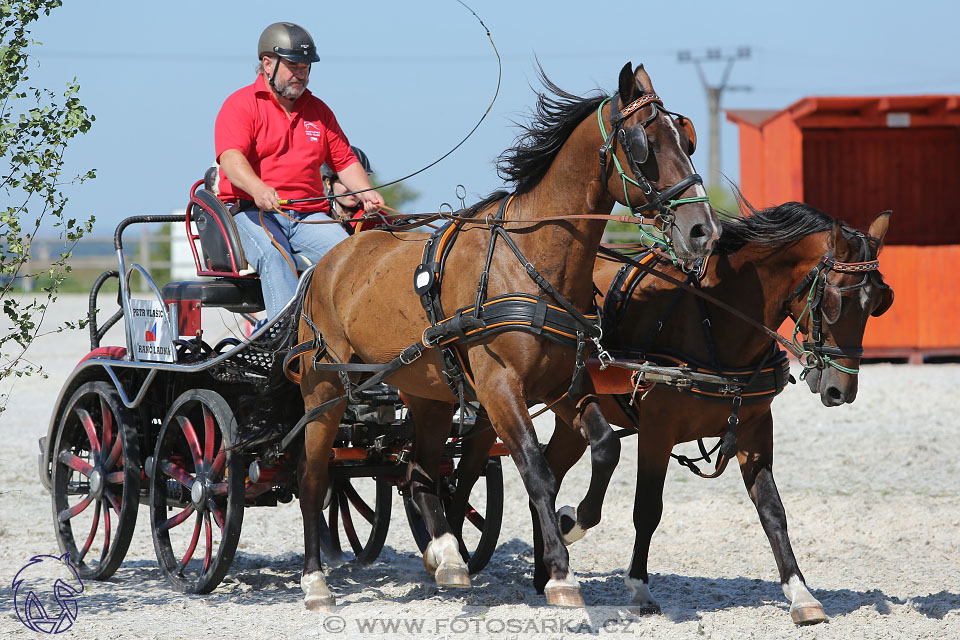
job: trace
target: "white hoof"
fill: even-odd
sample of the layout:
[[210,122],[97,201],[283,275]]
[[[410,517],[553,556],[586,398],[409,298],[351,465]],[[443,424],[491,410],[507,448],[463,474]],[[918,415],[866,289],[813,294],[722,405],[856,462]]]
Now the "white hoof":
[[653,597],[649,589],[649,585],[641,580],[631,578],[626,575],[625,583],[631,594],[631,601],[628,606],[631,612],[642,615],[659,614],[661,610],[660,606]]
[[809,625],[830,621],[820,602],[812,596],[806,586],[798,576],[793,576],[787,583],[782,585],[785,596],[791,601],[790,612],[793,622],[798,625]]
[[423,564],[426,571],[435,577],[439,586],[463,588],[470,586],[469,571],[460,554],[458,540],[451,534],[446,534],[430,541],[423,553]]
[[[564,506],[557,511],[557,515],[564,545],[568,546],[584,537],[586,533],[586,529],[582,528],[577,520],[576,509],[571,506]],[[569,530],[564,531],[564,525],[570,522],[572,520]]]
[[545,586],[544,591],[548,605],[571,608],[581,608],[585,606],[580,589],[579,584],[573,572],[570,572],[565,579],[550,579]]
[[336,605],[334,596],[329,590],[325,582],[322,572],[317,571],[310,574],[303,575],[301,579],[301,587],[305,594],[304,601],[305,606],[308,610],[315,611],[325,611],[327,612],[335,610]]

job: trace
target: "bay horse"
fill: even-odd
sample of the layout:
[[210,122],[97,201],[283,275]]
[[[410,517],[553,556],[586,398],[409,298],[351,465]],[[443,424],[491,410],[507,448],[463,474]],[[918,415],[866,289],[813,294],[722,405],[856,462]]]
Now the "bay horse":
[[[511,199],[496,193],[472,208],[473,219],[461,218],[455,222],[458,237],[444,256],[441,297],[447,309],[469,309],[477,317],[480,297],[509,294],[536,300],[536,306],[573,309],[569,316],[589,314],[593,308],[593,266],[604,225],[595,220],[569,217],[571,213],[608,214],[617,201],[638,211],[654,209],[678,256],[686,259],[710,254],[720,229],[687,153],[692,147],[692,127],[662,107],[646,71],[627,63],[621,70],[616,94],[583,98],[562,91],[540,73],[548,92],[539,93],[535,118],[500,160],[500,170],[516,188]],[[423,516],[432,540],[424,551],[424,565],[441,586],[469,586],[468,572],[437,496],[440,454],[449,433],[458,398],[448,383],[447,363],[424,333],[433,325],[418,296],[426,234],[374,231],[355,235],[336,246],[318,263],[304,303],[300,341],[322,336],[323,356],[338,363],[388,363],[401,358],[405,365],[385,380],[401,391],[415,422],[415,443],[407,475],[413,500]],[[561,538],[555,507],[557,484],[539,447],[526,406],[561,399],[554,409],[588,434],[598,468],[598,485],[608,478],[619,457],[619,444],[595,402],[581,403],[579,393],[563,397],[575,369],[578,350],[551,340],[546,329],[539,334],[513,330],[448,343],[466,379],[516,464],[544,530],[544,559],[550,577],[545,587],[548,604],[582,607],[582,598]],[[329,610],[336,603],[323,578],[320,551],[320,513],[330,484],[328,464],[345,400],[314,419],[313,414],[343,396],[345,377],[332,370],[309,366],[309,358],[303,358],[301,388],[308,420],[298,476],[305,548],[302,584],[307,608]]]
[[[807,342],[806,381],[827,407],[855,401],[863,333],[869,317],[882,315],[893,302],[893,290],[883,282],[876,260],[889,224],[889,212],[878,215],[865,235],[802,203],[789,203],[723,222],[723,232],[714,256],[710,258],[700,282],[702,289],[772,329],[778,327],[788,316],[799,322],[799,329],[808,337],[820,328],[822,347]],[[725,311],[714,308],[704,316],[697,296],[647,274],[639,284],[628,280],[642,271],[599,260],[594,275],[598,288],[610,297],[627,292],[626,304],[614,311],[616,328],[605,332],[607,349],[650,357],[655,353],[674,361],[690,363],[707,372],[736,371],[742,381],[755,377],[761,366],[773,369],[780,349],[771,348],[772,339]],[[635,545],[626,583],[632,595],[631,608],[640,613],[657,613],[661,610],[649,591],[648,556],[651,539],[662,515],[664,478],[674,445],[704,438],[725,436],[731,414],[731,396],[707,391],[692,393],[659,386],[637,393],[627,378],[615,394],[601,395],[601,410],[611,424],[638,429],[638,468],[634,511]],[[773,551],[792,618],[796,624],[810,624],[828,620],[821,604],[809,593],[790,544],[785,513],[773,476],[773,419],[770,406],[779,389],[771,385],[745,389],[734,440],[742,477]],[[584,439],[559,415],[545,455],[559,483],[585,449]],[[567,543],[580,538],[587,527],[576,515],[580,508],[561,508],[561,528]],[[535,582],[539,588],[546,580],[538,549]],[[681,271],[669,265],[662,270],[682,280]],[[712,338],[704,333],[704,317],[712,324]],[[620,268],[635,270],[624,278]],[[618,287],[610,288],[620,272]]]

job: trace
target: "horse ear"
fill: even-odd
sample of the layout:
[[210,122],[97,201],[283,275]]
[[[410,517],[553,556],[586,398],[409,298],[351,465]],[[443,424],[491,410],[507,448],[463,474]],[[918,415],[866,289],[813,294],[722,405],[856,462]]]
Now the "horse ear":
[[834,219],[831,234],[831,246],[833,250],[834,256],[842,256],[846,254],[848,245],[844,236],[842,226],[838,219]]
[[868,230],[868,234],[872,237],[878,239],[882,245],[883,238],[888,230],[890,218],[893,212],[888,210],[879,214],[875,220],[871,224]]
[[635,79],[637,84],[645,93],[655,93],[651,80],[642,63],[636,68]]
[[842,305],[842,299],[839,290],[835,287],[831,285],[825,285],[823,292],[823,296],[821,302],[821,309],[824,318],[829,324],[833,324],[839,319]]
[[620,101],[622,106],[626,106],[636,98],[638,94],[638,88],[637,81],[634,75],[631,61],[627,62],[621,70],[619,77],[619,86],[618,90]]

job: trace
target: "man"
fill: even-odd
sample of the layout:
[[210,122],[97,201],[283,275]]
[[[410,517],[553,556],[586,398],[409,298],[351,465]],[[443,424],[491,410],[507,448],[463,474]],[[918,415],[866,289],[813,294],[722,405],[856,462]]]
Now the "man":
[[334,169],[344,186],[355,194],[365,211],[377,211],[384,201],[372,188],[368,177],[329,107],[307,89],[312,63],[319,60],[313,39],[305,29],[293,23],[281,22],[268,26],[259,38],[257,78],[254,83],[233,93],[225,101],[217,117],[215,129],[216,156],[220,167],[220,198],[234,204],[235,219],[246,256],[260,275],[268,319],[274,318],[295,293],[298,278],[293,259],[298,252],[314,263],[348,234],[338,224],[308,224],[312,221],[328,219],[330,205],[325,198],[284,206],[284,215],[277,212],[279,201],[321,198],[325,195],[320,169],[324,163]]

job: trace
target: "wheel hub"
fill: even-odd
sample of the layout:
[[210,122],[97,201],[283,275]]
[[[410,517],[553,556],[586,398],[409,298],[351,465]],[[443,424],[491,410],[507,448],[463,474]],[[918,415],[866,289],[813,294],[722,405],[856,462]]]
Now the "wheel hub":
[[206,490],[205,483],[198,479],[193,485],[191,489],[191,499],[196,508],[200,509],[206,501]]
[[102,497],[104,486],[104,480],[102,471],[98,468],[95,468],[92,472],[89,479],[90,491],[96,497]]

